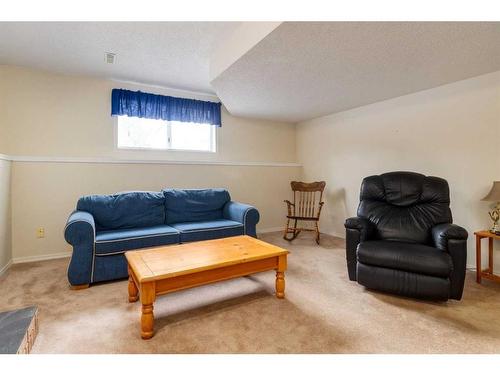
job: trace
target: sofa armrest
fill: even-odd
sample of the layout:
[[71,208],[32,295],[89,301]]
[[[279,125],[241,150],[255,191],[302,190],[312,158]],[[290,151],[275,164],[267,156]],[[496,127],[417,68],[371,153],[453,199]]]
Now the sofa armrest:
[[356,268],[357,266],[357,257],[356,253],[359,243],[368,239],[372,236],[375,230],[375,227],[368,219],[360,217],[352,217],[345,220],[346,235],[346,257],[349,279],[353,281],[357,280]]
[[93,262],[95,242],[95,224],[93,216],[89,213],[84,211],[75,211],[70,214],[64,230],[64,237],[67,242],[73,246],[73,251],[68,271],[68,279],[71,285],[80,285],[92,283]]
[[468,234],[465,229],[455,224],[446,223],[437,225],[432,228],[432,235],[435,247],[441,250],[446,251],[450,254],[453,265],[453,269],[450,278],[450,298],[460,300],[462,296],[465,278],[467,253],[467,242]]
[[258,210],[254,207],[249,205],[237,202],[229,201],[223,208],[223,215],[225,219],[236,221],[242,223],[244,226],[244,233],[251,236],[256,237],[256,226],[259,221],[260,217]]
[[89,213],[85,211],[81,211],[75,210],[70,215],[67,221],[64,231],[64,235],[65,239],[69,244],[74,245],[83,242],[94,241],[95,237],[95,224],[93,216]]

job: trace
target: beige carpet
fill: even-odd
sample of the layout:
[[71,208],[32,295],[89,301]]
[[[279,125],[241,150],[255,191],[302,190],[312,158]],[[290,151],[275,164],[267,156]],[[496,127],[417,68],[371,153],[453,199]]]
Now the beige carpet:
[[157,298],[155,305],[155,321],[156,335],[148,342],[139,338],[139,303],[129,304],[127,300],[127,282],[122,281],[103,284],[79,291],[69,290],[66,278],[67,259],[15,265],[0,283],[0,310],[17,308],[33,304],[39,305],[40,330],[32,353],[457,353],[476,352],[483,353],[500,352],[500,286],[487,281],[481,285],[475,284],[473,272],[468,274],[463,300],[444,303],[430,303],[390,296],[366,290],[347,278],[343,240],[325,236],[319,248],[307,232],[290,244],[281,239],[278,233],[262,235],[262,239],[290,249],[289,269],[286,275],[286,300],[279,300],[274,297],[274,273],[270,272],[179,292]]

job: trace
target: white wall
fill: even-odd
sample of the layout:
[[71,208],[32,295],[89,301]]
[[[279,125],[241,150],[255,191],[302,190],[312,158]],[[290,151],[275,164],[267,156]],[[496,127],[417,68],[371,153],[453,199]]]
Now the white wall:
[[[110,116],[111,88],[125,88],[163,94],[206,99],[203,95],[89,78],[61,75],[15,67],[0,66],[0,88],[10,94],[4,96],[0,116],[4,134],[0,143],[3,153],[13,156],[11,189],[12,231],[12,251],[14,260],[38,259],[67,252],[71,249],[64,241],[62,232],[68,215],[74,208],[78,197],[85,194],[111,193],[126,190],[159,190],[166,187],[227,187],[234,199],[255,205],[261,213],[260,230],[282,227],[284,210],[282,199],[288,195],[289,181],[300,177],[300,169],[295,162],[295,126],[291,124],[246,119],[234,117],[223,111],[223,126],[218,131],[218,153],[210,153],[167,151],[127,151],[115,149],[114,128],[116,119]],[[186,161],[227,162],[228,165],[202,165],[195,162],[191,165],[168,164],[169,161]],[[45,239],[36,239],[37,227],[45,227]],[[114,160],[141,160],[143,164],[126,163],[117,165]],[[152,160],[167,161],[167,164],[152,164]],[[98,158],[98,163],[78,162]],[[258,163],[254,167],[247,163]]]
[[[308,180],[326,180],[327,188],[325,210],[321,223],[322,231],[345,237],[343,224],[346,217],[355,216],[358,203],[360,184],[363,177],[390,171],[403,170],[443,177],[449,182],[451,191],[451,206],[455,222],[465,227],[469,231],[468,264],[473,267],[475,260],[474,231],[489,228],[488,203],[479,201],[489,190],[493,180],[500,180],[500,71],[432,89],[300,123],[297,127],[297,146],[298,160],[303,166],[303,179]],[[495,263],[500,265],[500,257]]]
[[[452,205],[455,222],[464,226],[472,237],[473,231],[489,227],[488,204],[479,200],[489,189],[493,180],[500,179],[500,156],[498,144],[500,133],[500,72],[482,76],[305,122],[296,125],[236,118],[223,111],[223,125],[218,134],[218,154],[199,153],[122,151],[114,147],[114,120],[109,114],[111,88],[118,87],[204,99],[199,95],[90,78],[59,75],[21,68],[0,66],[0,90],[2,109],[0,113],[0,152],[19,157],[27,157],[25,161],[3,162],[0,193],[0,217],[8,217],[9,211],[6,197],[10,196],[11,230],[3,223],[5,243],[12,242],[13,258],[43,257],[70,251],[63,239],[62,232],[67,215],[73,208],[79,196],[92,193],[110,193],[121,190],[148,189],[157,190],[167,186],[180,187],[224,186],[229,188],[234,198],[256,205],[262,213],[260,229],[274,228],[283,226],[283,199],[289,196],[289,180],[327,180],[326,206],[321,224],[323,232],[344,236],[343,223],[346,217],[355,215],[361,179],[365,176],[395,170],[410,170],[446,178],[450,182]],[[236,163],[236,165],[207,165],[147,164],[151,160],[199,160]],[[145,164],[76,163],[80,158],[123,159],[145,160]],[[469,265],[474,264],[474,242],[469,241]],[[46,229],[45,239],[36,239],[35,231],[39,226]],[[249,162],[264,162],[275,166],[256,166],[240,165]],[[51,158],[72,158],[70,163],[52,162]],[[303,170],[291,163],[298,162],[304,166]]]
[[81,77],[47,73],[35,70],[0,65],[0,85],[6,94],[2,102],[1,120],[6,124],[0,146],[1,152],[11,155],[106,157],[121,159],[201,160],[226,161],[254,161],[295,162],[295,126],[284,123],[246,119],[232,116],[224,110],[222,114],[223,126],[218,129],[217,153],[184,152],[174,151],[152,151],[118,150],[115,146],[115,135],[116,117],[110,116],[111,106],[111,89],[116,88],[123,88],[161,94],[188,97],[203,100],[215,100],[217,98],[180,91]]
[[5,273],[12,259],[11,242],[11,196],[10,192],[11,180],[11,163],[4,154],[6,146],[5,139],[5,126],[1,115],[4,111],[4,101],[6,96],[6,92],[2,84],[4,81],[4,76],[2,71],[0,68],[0,276]]
[[12,258],[11,245],[11,228],[10,205],[10,186],[11,164],[9,161],[3,160],[0,155],[0,276],[2,275],[10,263]]

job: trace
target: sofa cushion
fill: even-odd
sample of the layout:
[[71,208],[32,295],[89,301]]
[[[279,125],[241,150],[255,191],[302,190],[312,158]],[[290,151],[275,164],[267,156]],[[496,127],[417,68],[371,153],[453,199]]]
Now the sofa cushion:
[[148,247],[175,244],[179,243],[179,233],[176,229],[166,225],[160,225],[146,228],[124,229],[97,232],[95,248],[96,255],[109,255],[119,253],[123,253],[124,251]]
[[444,277],[449,277],[453,269],[453,265],[450,255],[446,252],[433,247],[418,244],[393,241],[366,241],[359,244],[357,250],[357,258],[359,262],[364,264],[406,271],[433,276]]
[[223,189],[189,189],[185,190],[177,189],[165,189],[163,192],[165,197],[166,219],[166,224],[203,221],[221,219],[223,218],[222,211],[225,204],[230,201],[230,196],[227,190]]
[[159,225],[163,225],[165,221],[164,195],[160,192],[129,192],[110,195],[95,195],[85,196],[79,199],[77,205],[77,210],[86,211],[93,215],[97,230],[121,229],[147,227]]
[[214,220],[195,222],[188,222],[172,224],[170,225],[180,232],[180,241],[183,242],[197,241],[220,238],[240,235],[244,234],[244,228],[243,224],[235,221],[222,219]]

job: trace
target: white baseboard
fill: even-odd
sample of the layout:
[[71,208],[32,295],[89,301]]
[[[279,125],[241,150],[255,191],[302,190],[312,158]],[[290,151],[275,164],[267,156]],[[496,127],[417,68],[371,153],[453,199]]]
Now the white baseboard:
[[56,259],[64,258],[69,257],[71,256],[71,252],[62,252],[60,253],[56,253],[44,255],[21,257],[13,258],[12,263],[16,264],[20,263],[24,263],[40,261]]
[[266,228],[258,230],[257,229],[257,234],[261,234],[275,232],[280,232],[284,231],[284,228],[282,227],[272,227],[270,228]]
[[7,264],[0,269],[0,277],[2,277],[8,270],[13,263],[12,258]]

